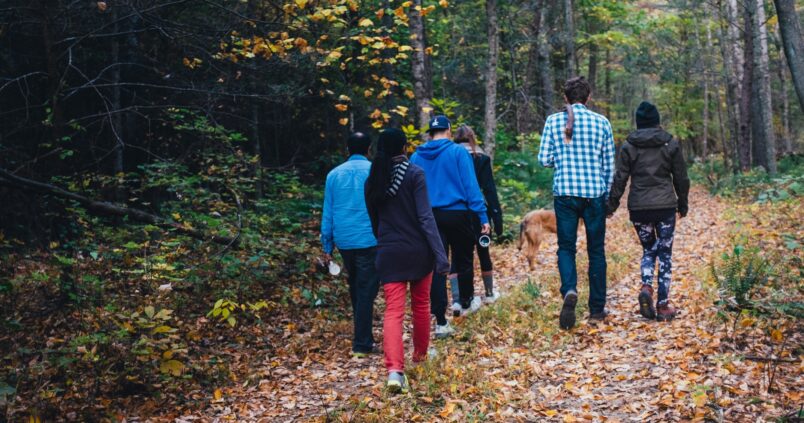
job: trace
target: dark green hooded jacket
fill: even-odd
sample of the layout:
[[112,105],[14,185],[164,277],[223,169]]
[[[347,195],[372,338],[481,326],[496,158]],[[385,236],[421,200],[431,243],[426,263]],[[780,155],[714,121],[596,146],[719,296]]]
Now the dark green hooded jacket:
[[612,213],[618,208],[629,178],[631,182],[627,208],[632,211],[675,209],[684,217],[688,211],[688,194],[690,185],[685,162],[679,143],[669,133],[658,127],[639,129],[631,133],[621,148],[617,159],[616,170],[608,202],[608,213]]

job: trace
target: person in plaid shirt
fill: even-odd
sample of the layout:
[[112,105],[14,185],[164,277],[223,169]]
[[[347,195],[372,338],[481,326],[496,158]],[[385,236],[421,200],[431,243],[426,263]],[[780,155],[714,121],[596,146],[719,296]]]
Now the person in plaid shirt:
[[614,144],[611,124],[605,117],[589,110],[585,105],[591,97],[591,87],[584,77],[576,77],[566,81],[564,88],[566,110],[549,116],[545,123],[538,159],[543,166],[555,168],[553,189],[558,241],[558,265],[561,281],[560,291],[564,300],[559,322],[561,329],[570,329],[576,324],[575,307],[577,303],[576,239],[579,219],[583,218],[586,231],[589,262],[588,274],[590,286],[589,302],[590,320],[603,320],[608,315],[605,310],[606,294],[605,224],[607,197],[613,179],[614,157]]

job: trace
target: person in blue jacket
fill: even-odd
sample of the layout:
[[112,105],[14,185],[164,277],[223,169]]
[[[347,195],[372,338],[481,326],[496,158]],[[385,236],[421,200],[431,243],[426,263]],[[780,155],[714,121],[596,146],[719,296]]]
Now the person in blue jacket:
[[[439,232],[445,251],[452,251],[452,268],[458,276],[460,302],[464,312],[479,308],[480,298],[474,296],[473,281],[473,255],[475,242],[478,235],[473,228],[473,213],[481,222],[481,233],[487,234],[491,232],[485,202],[475,175],[473,160],[466,149],[452,141],[451,124],[446,116],[435,116],[429,123],[429,132],[431,140],[419,146],[409,161],[424,170],[430,202]],[[447,302],[446,276],[436,273],[433,277],[431,292],[431,310],[436,318],[435,337],[442,338],[451,335],[454,331],[449,325],[445,317]]]
[[372,139],[363,132],[356,132],[347,139],[347,145],[350,155],[347,161],[330,171],[326,179],[321,230],[321,239],[325,262],[332,260],[333,248],[337,246],[347,272],[354,322],[353,355],[359,359],[376,350],[372,331],[373,307],[379,288],[379,280],[375,266],[377,242],[373,232],[364,197],[364,186],[370,172],[371,162],[366,158]]

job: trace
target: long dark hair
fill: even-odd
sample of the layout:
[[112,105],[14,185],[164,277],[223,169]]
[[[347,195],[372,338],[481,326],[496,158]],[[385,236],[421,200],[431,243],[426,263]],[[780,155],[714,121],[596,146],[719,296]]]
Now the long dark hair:
[[365,187],[366,191],[365,193],[367,204],[376,208],[383,204],[387,198],[386,192],[391,182],[391,177],[393,170],[393,164],[392,159],[397,156],[403,154],[404,148],[407,142],[407,138],[400,129],[384,129],[380,134],[377,143],[377,151],[371,166],[370,173]]
[[455,133],[454,137],[454,141],[458,143],[468,143],[470,146],[473,155],[477,155],[478,153],[477,149],[476,134],[470,126],[466,125],[461,125]]
[[582,76],[569,79],[565,82],[564,91],[565,96],[568,102],[566,106],[567,120],[564,132],[565,143],[569,144],[572,138],[574,121],[574,113],[572,105],[576,103],[586,103],[591,93],[591,87],[587,80]]

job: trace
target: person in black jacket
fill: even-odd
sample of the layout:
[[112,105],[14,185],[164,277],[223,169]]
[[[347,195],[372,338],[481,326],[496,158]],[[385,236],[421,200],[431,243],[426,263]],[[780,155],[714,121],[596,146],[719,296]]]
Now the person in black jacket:
[[429,199],[425,176],[422,168],[410,163],[404,153],[406,135],[398,129],[386,129],[379,135],[376,153],[365,187],[366,204],[373,231],[377,239],[376,269],[386,297],[386,306],[383,327],[383,348],[388,376],[387,388],[393,392],[407,392],[408,384],[404,371],[403,322],[408,285],[410,289],[413,328],[413,361],[421,361],[426,359],[430,335],[430,294],[433,271],[445,276],[449,270],[449,263],[438,230]]
[[[486,202],[488,216],[496,234],[500,237],[503,229],[502,212],[493,175],[490,157],[477,145],[475,132],[467,125],[462,125],[455,131],[454,141],[465,147],[472,157],[476,177]],[[499,293],[494,290],[493,275],[493,267],[488,246],[484,247],[476,243],[477,254],[480,261],[482,275],[485,291],[483,303],[490,304],[499,299]],[[453,300],[453,313],[460,313],[461,309],[458,292],[458,274],[450,273],[450,282]],[[479,220],[475,219],[474,225],[479,228]]]
[[[628,203],[630,218],[634,225],[643,249],[641,264],[641,275],[642,285],[638,298],[641,313],[644,317],[664,321],[673,319],[677,312],[669,302],[672,266],[672,247],[677,213],[680,219],[688,214],[688,196],[690,184],[680,144],[670,134],[660,127],[660,116],[656,106],[644,100],[638,107],[635,114],[637,130],[631,133],[620,150],[617,161],[616,170],[608,202],[608,213],[609,217],[616,211],[630,176],[631,181]],[[655,309],[653,303],[653,276],[657,259],[659,268],[658,283],[658,296]]]

